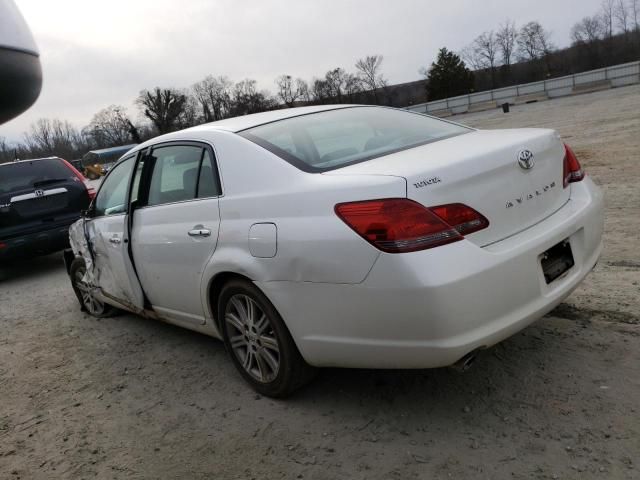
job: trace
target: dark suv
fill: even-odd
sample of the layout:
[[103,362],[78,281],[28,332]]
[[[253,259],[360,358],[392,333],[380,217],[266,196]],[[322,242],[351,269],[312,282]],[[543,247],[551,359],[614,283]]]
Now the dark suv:
[[95,189],[89,185],[83,175],[65,160],[56,157],[0,164],[0,263],[7,260],[46,254],[61,250],[68,246],[68,227],[80,217],[81,211],[87,208],[95,195]]

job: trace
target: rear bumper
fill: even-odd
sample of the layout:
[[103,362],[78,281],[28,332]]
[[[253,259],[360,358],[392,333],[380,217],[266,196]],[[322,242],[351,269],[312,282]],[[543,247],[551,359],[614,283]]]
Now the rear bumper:
[[[304,358],[312,365],[373,368],[426,368],[450,365],[473,350],[490,346],[509,337],[550,311],[573,291],[596,264],[602,248],[603,214],[603,196],[589,178],[572,185],[571,200],[561,209],[538,224],[503,241],[481,248],[469,241],[462,241],[434,249],[406,254],[381,254],[365,281],[356,285],[345,285],[291,282],[264,282],[257,284],[272,301],[285,320]],[[540,264],[541,253],[568,238],[576,264],[559,278],[547,285]]]
[[6,261],[16,259],[32,257],[49,254],[69,247],[69,239],[68,230],[70,224],[65,224],[57,227],[5,240],[0,239],[0,243],[4,245],[0,250],[0,261]]

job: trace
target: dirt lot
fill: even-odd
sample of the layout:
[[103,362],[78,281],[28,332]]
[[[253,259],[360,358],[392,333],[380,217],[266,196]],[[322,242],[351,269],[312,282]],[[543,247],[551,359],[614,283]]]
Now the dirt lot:
[[606,244],[602,259],[590,277],[559,309],[516,336],[484,353],[472,369],[463,375],[447,369],[417,372],[336,370],[323,371],[314,384],[287,401],[274,401],[252,393],[232,368],[221,343],[201,335],[129,315],[98,321],[80,313],[58,254],[0,270],[0,478],[257,478],[353,479],[510,478],[640,478],[640,155],[640,85],[513,108],[512,113],[487,112],[453,118],[483,128],[536,126],[555,127],[574,148],[589,173],[607,194]]

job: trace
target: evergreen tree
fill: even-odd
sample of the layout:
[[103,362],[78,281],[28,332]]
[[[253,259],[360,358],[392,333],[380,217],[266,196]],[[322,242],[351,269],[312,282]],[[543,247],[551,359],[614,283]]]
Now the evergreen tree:
[[456,96],[468,93],[472,90],[474,83],[473,73],[469,70],[458,55],[444,48],[439,50],[437,61],[433,63],[427,73],[427,96],[429,101]]

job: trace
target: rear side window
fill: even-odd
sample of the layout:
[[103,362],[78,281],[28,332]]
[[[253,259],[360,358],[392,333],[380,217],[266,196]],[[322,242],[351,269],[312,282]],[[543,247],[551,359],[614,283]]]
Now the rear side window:
[[292,164],[305,171],[317,172],[329,170],[360,162],[469,132],[471,129],[427,116],[410,112],[388,108],[372,107],[351,107],[315,113],[281,120],[242,131],[240,135],[258,144]]
[[215,164],[209,150],[205,149],[198,181],[197,194],[198,198],[206,198],[220,195],[221,191],[218,181],[218,178],[215,169]]
[[31,190],[51,184],[61,180],[75,179],[74,173],[59,159],[44,159],[40,160],[25,161],[0,165],[0,194],[4,194],[17,192],[25,190]]
[[156,148],[152,150],[153,163],[147,205],[151,206],[184,201],[200,198],[216,196],[220,194],[220,190],[215,169],[214,161],[209,150],[200,146],[190,145],[171,145]]

